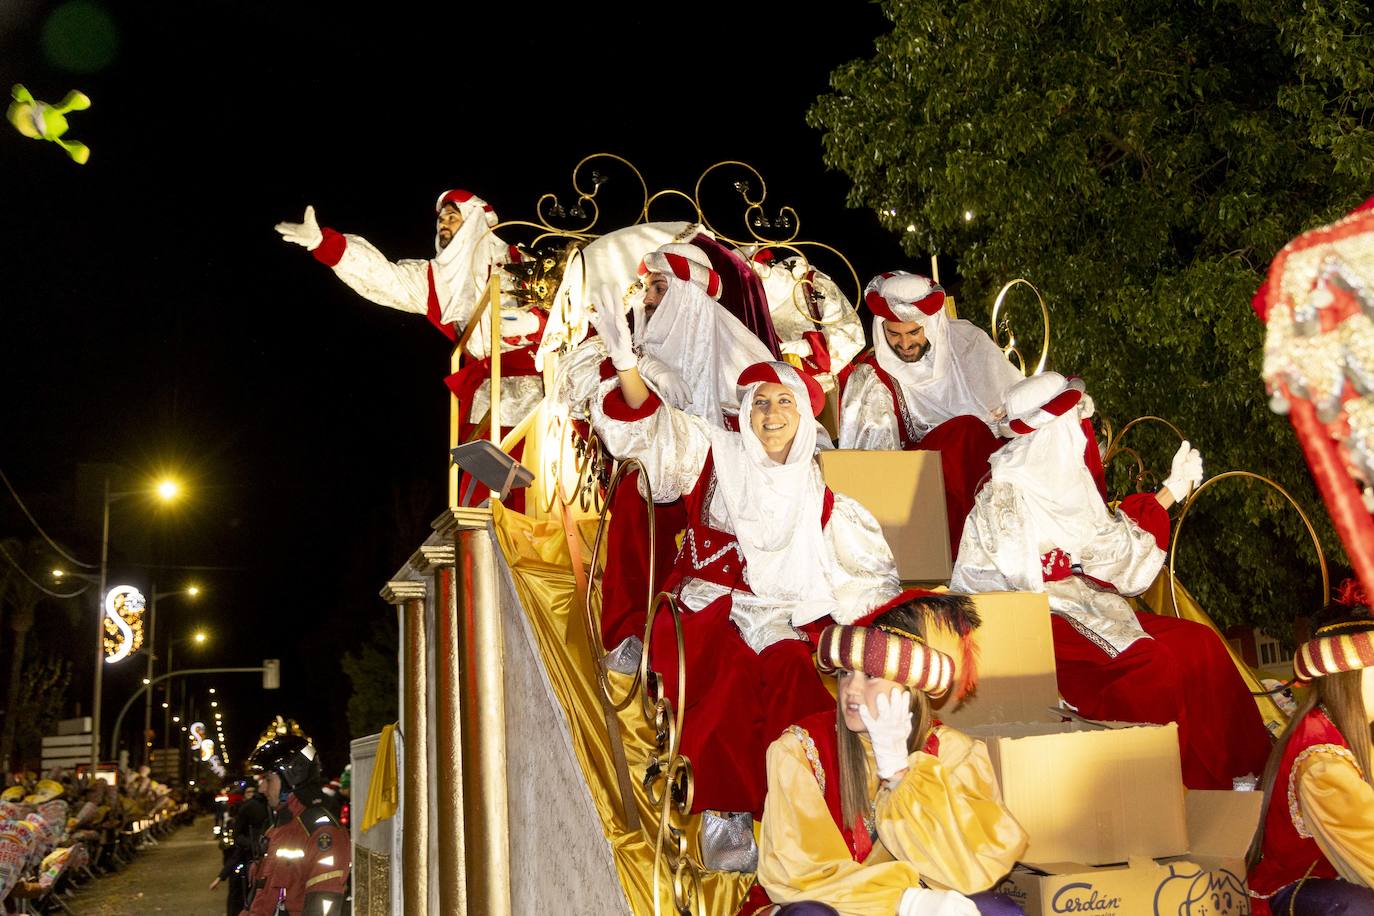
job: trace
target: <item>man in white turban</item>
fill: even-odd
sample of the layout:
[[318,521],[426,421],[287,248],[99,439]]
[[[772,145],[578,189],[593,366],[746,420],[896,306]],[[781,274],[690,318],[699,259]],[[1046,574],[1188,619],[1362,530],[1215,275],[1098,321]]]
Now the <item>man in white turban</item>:
[[995,415],[1006,389],[1023,377],[985,333],[966,320],[950,320],[945,312],[945,291],[927,278],[900,270],[877,275],[866,287],[865,302],[873,313],[873,351],[856,363],[844,382],[841,406],[839,447],[849,449],[918,450],[938,451],[941,456],[951,548],[957,545],[976,487],[988,471],[987,457],[1002,444],[994,431]]
[[1202,480],[1201,456],[1185,440],[1173,459],[1170,473],[1158,493],[1131,494],[1110,512],[1084,460],[1085,436],[1080,421],[1089,410],[1081,381],[1049,371],[1017,383],[1007,392],[1002,430],[1012,440],[990,458],[991,474],[966,522],[950,586],[954,592],[1029,591],[1049,594],[1060,695],[1088,718],[1135,722],[1178,723],[1184,783],[1193,790],[1231,788],[1233,777],[1262,772],[1271,742],[1256,707],[1218,635],[1203,624],[1132,609],[1125,598],[1145,592],[1162,569],[1170,536],[1169,507],[1187,496]]
[[[498,219],[489,203],[463,189],[451,189],[440,194],[435,204],[435,257],[428,259],[404,259],[392,262],[364,238],[318,225],[313,206],[306,207],[303,223],[280,223],[275,227],[285,240],[306,248],[358,294],[379,305],[424,316],[454,343],[466,329],[493,272],[522,258],[516,247],[507,245],[490,231]],[[533,360],[547,316],[540,309],[521,307],[513,299],[502,303],[501,421],[504,432],[518,424],[543,398],[543,384]],[[490,315],[484,315],[478,329],[467,339],[467,365],[444,380],[460,404],[460,440],[481,437],[490,406]],[[474,504],[486,496],[486,487],[472,479],[473,491],[467,500]],[[513,508],[523,506],[523,490],[510,494]]]

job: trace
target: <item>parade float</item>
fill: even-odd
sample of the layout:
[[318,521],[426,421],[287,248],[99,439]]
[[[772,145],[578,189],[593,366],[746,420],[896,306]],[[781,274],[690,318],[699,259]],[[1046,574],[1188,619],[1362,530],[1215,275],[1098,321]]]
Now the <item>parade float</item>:
[[[708,236],[764,281],[775,327],[753,328],[764,341],[812,333],[845,362],[857,355],[835,328],[854,326],[863,283],[837,245],[805,236],[797,210],[771,202],[762,174],[742,162],[711,165],[690,190],[657,190],[621,157],[599,153],[576,165],[570,192],[540,196],[529,219],[495,221],[486,231],[519,241],[520,258],[472,285],[478,309],[455,342],[452,373],[472,372],[471,335],[490,335],[476,362],[494,394],[478,423],[453,400],[449,423],[454,457],[446,510],[380,594],[394,608],[400,635],[400,720],[394,728],[354,741],[355,822],[354,912],[361,914],[653,913],[732,914],[749,895],[753,874],[704,867],[691,761],[680,753],[684,717],[672,701],[693,677],[677,645],[676,689],[667,688],[648,662],[656,619],[670,618],[680,641],[682,610],[668,593],[642,595],[648,618],[637,665],[627,667],[602,640],[601,600],[607,573],[608,512],[639,468],[613,461],[584,422],[587,406],[560,399],[560,363],[588,334],[591,291],[615,288],[633,305],[642,255],[664,242]],[[974,635],[980,660],[978,690],[937,710],[941,719],[988,741],[1008,806],[1031,834],[1034,867],[1019,868],[1001,888],[1032,912],[1248,914],[1243,857],[1260,810],[1257,792],[1184,792],[1173,726],[1085,722],[1060,708],[1045,595],[1003,593],[973,596],[984,625]],[[902,460],[903,496],[867,485],[864,465],[827,479],[875,512],[890,542],[923,561],[900,566],[903,580],[937,588],[947,583],[953,547],[946,536],[938,463],[901,451],[874,460]],[[1277,356],[1266,356],[1271,385],[1286,396],[1328,499],[1344,499],[1337,521],[1343,535],[1369,529],[1368,508],[1353,497],[1340,450],[1363,456],[1362,401],[1346,405],[1350,429],[1333,443],[1303,399],[1310,396],[1327,424],[1333,404],[1276,374]],[[1137,602],[1159,614],[1212,624],[1181,582],[1177,548],[1188,522],[1229,486],[1266,486],[1300,514],[1317,552],[1323,595],[1330,590],[1321,546],[1303,508],[1275,482],[1243,468],[1217,469],[1176,511],[1167,566]],[[991,336],[1027,377],[1054,365],[1050,329],[1055,306],[1026,278],[1009,277],[991,309]],[[501,329],[506,310],[537,309],[546,317],[535,363],[547,393],[536,409],[514,421],[504,413]],[[1097,453],[1128,489],[1109,495],[1114,501],[1159,480],[1152,469],[1168,454],[1139,445],[1140,431],[1152,427],[1176,444],[1187,437],[1164,416],[1144,416],[1113,424],[1099,407]],[[1230,650],[1269,730],[1281,730],[1286,716],[1256,672]],[[810,367],[828,392],[822,422],[835,434],[835,379],[828,362]],[[649,543],[654,537],[654,496],[642,479],[633,490],[647,511]],[[626,217],[610,217],[612,189],[633,198]],[[475,505],[468,475],[490,490],[491,500]],[[711,215],[722,200],[734,206],[728,226]],[[522,490],[523,512],[508,507]],[[800,369],[804,357],[780,353]]]

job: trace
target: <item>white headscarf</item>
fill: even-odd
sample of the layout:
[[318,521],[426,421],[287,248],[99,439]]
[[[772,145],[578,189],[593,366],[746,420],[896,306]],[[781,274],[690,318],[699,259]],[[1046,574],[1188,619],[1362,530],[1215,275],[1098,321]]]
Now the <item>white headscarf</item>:
[[990,456],[991,480],[1015,485],[1025,505],[1027,527],[1039,540],[1037,551],[1042,554],[1056,546],[1078,560],[1085,546],[1100,538],[1110,516],[1084,459],[1087,441],[1081,425],[1079,409],[1072,409],[1031,433],[1012,440]]
[[835,609],[834,590],[829,571],[835,561],[823,535],[821,516],[826,486],[815,458],[816,427],[809,408],[809,396],[802,384],[787,385],[797,393],[798,429],[785,461],[781,465],[768,457],[749,420],[750,405],[762,381],[746,387],[741,396],[740,433],[711,429],[712,450],[716,469],[716,487],[724,502],[746,562],[745,575],[751,590],[761,599],[794,606],[791,620],[798,625],[816,620]]
[[879,366],[899,384],[909,407],[924,424],[937,425],[956,416],[971,415],[986,421],[1000,404],[1006,387],[1020,377],[1020,373],[1007,361],[981,330],[962,320],[952,322],[942,309],[930,316],[921,315],[915,322],[924,328],[930,349],[922,359],[914,363],[904,362],[888,344],[881,316],[873,319],[874,352]]
[[745,325],[709,296],[697,284],[668,275],[668,289],[646,326],[640,342],[645,349],[675,370],[690,389],[690,401],[682,409],[723,428],[722,415],[738,411],[736,380],[742,371],[755,363],[772,360],[772,354]]
[[[436,292],[444,320],[465,324],[472,313],[492,270],[496,270],[509,259],[507,246],[490,229],[487,206],[480,198],[471,197],[461,202],[455,202],[464,221],[447,246],[441,247],[436,227],[434,267]],[[478,331],[469,338],[468,350],[478,356],[485,356],[489,334]]]

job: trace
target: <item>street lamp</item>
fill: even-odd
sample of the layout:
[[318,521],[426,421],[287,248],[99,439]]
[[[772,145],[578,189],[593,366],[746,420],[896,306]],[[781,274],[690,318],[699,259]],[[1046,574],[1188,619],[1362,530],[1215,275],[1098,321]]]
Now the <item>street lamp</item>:
[[[190,635],[169,639],[166,672],[170,673],[175,670],[173,661],[175,645],[179,643],[191,642],[197,645],[204,645],[208,637],[204,630],[198,630]],[[168,735],[170,729],[165,716],[164,721],[164,747],[170,747],[170,739]],[[185,695],[185,680],[180,678],[181,682],[181,702],[184,707]],[[170,699],[170,682],[167,686],[167,695]],[[177,717],[172,717],[173,721],[177,721]],[[168,708],[166,703],[163,708]],[[186,712],[183,707],[182,713]]]
[[[199,596],[200,588],[194,584],[178,589],[159,592],[154,582],[150,604],[147,646],[146,675],[143,681],[145,685],[150,685],[154,675],[156,622],[157,603],[160,598],[182,595],[193,597]],[[143,736],[144,757],[143,761],[146,765],[150,762],[149,755],[152,708],[152,690],[148,689],[145,696],[145,706]],[[112,740],[118,742],[118,736],[113,736]],[[160,495],[164,485],[159,484]]]
[[[104,639],[104,610],[102,605],[97,621],[97,631],[92,714],[92,742],[90,776],[94,778],[100,758],[101,712],[103,685],[103,670],[105,662]],[[104,602],[108,584],[108,558],[110,507],[113,502],[126,497],[146,494],[145,490],[111,492],[108,475],[103,483],[102,526],[98,602]],[[173,481],[164,479],[156,487],[156,493],[163,502],[171,502],[179,495],[180,487]]]

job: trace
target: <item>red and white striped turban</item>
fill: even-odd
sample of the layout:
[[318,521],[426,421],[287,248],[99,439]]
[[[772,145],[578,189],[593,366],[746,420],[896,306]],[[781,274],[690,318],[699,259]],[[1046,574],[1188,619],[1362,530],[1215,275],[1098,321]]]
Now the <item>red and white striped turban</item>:
[[945,292],[942,287],[925,277],[904,271],[889,271],[874,277],[865,288],[864,300],[874,315],[882,319],[899,323],[913,322],[924,323],[925,319],[941,311],[945,301]]
[[1340,672],[1374,667],[1374,620],[1369,615],[1369,600],[1361,586],[1354,579],[1347,579],[1341,586],[1334,604],[1345,607],[1341,616],[1318,627],[1311,638],[1300,647],[1294,658],[1294,670],[1300,681],[1309,682],[1318,677]]
[[776,361],[754,363],[743,371],[737,381],[742,412],[748,408],[744,401],[746,387],[756,383],[774,383],[784,385],[793,391],[798,397],[809,403],[813,417],[819,416],[825,404],[825,394],[819,383],[809,374],[800,371],[789,364]]
[[468,191],[460,189],[451,189],[440,194],[436,201],[435,208],[436,218],[446,203],[452,203],[459,208],[461,212],[466,212],[475,207],[479,207],[483,213],[488,227],[494,227],[499,221],[497,215],[487,202]]
[[1007,391],[1005,398],[1006,417],[1000,426],[1004,435],[1023,436],[1042,428],[1077,407],[1083,396],[1085,385],[1079,377],[1066,377],[1056,372],[1048,371],[1015,383]]
[[1319,628],[1312,639],[1302,645],[1294,658],[1294,673],[1303,681],[1310,681],[1318,677],[1339,672],[1356,670],[1374,666],[1374,621],[1366,617],[1339,621]]
[[713,269],[705,252],[693,245],[678,243],[668,243],[646,255],[639,265],[638,272],[640,276],[653,272],[676,278],[683,281],[695,283],[713,299],[719,299],[722,289],[722,282],[718,273]]
[[953,681],[955,668],[953,660],[946,654],[927,645],[923,637],[891,626],[830,625],[821,633],[817,651],[818,663],[822,673],[831,674],[841,670],[861,671],[869,677],[881,678],[924,692],[934,699],[947,693]]

